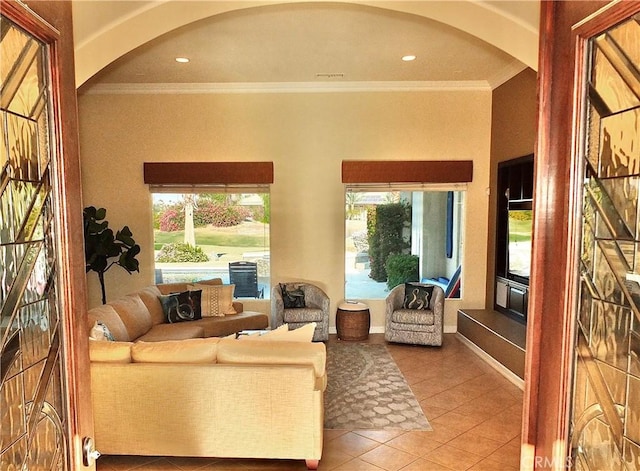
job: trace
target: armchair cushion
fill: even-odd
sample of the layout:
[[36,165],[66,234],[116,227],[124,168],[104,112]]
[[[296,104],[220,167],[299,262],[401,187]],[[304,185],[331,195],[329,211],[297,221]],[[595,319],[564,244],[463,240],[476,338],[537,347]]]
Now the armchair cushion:
[[284,308],[284,321],[288,323],[313,322],[319,322],[323,321],[324,313],[322,309],[306,307],[301,308],[289,309]]
[[401,309],[393,311],[391,318],[392,322],[399,324],[426,325],[433,325],[436,317],[432,311],[421,309]]
[[306,306],[305,301],[305,295],[304,291],[300,285],[296,284],[284,284],[280,283],[279,285],[281,290],[284,307],[285,309],[296,308],[303,308]]
[[434,286],[428,286],[405,283],[405,291],[403,305],[403,309],[421,310],[430,309],[430,301],[433,294]]

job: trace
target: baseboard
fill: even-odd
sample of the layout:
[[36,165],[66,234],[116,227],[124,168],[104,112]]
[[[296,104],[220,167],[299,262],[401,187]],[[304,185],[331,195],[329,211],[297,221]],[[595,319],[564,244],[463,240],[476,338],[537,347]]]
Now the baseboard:
[[[381,334],[385,333],[385,326],[371,326],[368,333],[375,334]],[[442,332],[449,334],[456,333],[458,328],[454,325],[445,325]],[[335,326],[329,327],[329,334],[338,334]]]
[[457,337],[478,356],[491,366],[499,373],[505,377],[509,381],[520,389],[524,391],[524,381],[499,362],[481,349],[475,344],[458,332]]

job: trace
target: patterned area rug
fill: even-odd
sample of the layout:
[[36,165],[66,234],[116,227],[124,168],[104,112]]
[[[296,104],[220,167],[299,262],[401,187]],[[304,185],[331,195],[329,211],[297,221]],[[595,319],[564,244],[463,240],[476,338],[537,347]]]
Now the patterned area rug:
[[384,345],[378,344],[341,343],[327,345],[327,364],[328,384],[325,393],[325,429],[368,430],[399,429],[406,430],[432,430],[420,406],[397,366]]

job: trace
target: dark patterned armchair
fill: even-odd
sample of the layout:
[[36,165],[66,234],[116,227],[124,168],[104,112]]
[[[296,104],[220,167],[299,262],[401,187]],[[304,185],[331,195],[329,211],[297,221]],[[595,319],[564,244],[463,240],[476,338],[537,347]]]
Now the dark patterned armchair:
[[288,324],[290,330],[300,327],[311,322],[316,322],[317,324],[312,341],[324,341],[328,340],[329,334],[329,316],[330,302],[329,298],[323,290],[313,284],[298,282],[284,284],[290,287],[299,288],[304,294],[305,307],[285,308],[282,292],[280,284],[276,284],[272,289],[271,296],[271,319],[270,328],[274,329],[284,324]]
[[405,297],[405,284],[399,285],[392,289],[386,299],[385,339],[390,342],[437,346],[442,346],[443,330],[444,302],[444,290],[438,286],[413,283],[411,284],[418,287],[433,288],[428,309],[411,309],[403,308]]

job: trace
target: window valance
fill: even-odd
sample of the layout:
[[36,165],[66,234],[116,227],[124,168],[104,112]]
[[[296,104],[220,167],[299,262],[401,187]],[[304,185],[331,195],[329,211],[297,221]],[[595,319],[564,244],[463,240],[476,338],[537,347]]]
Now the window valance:
[[473,160],[437,161],[369,161],[343,160],[342,165],[342,182],[354,184],[365,183],[460,183],[471,182],[473,177]]
[[274,180],[273,162],[144,162],[144,183],[151,185],[181,185],[185,186],[194,185],[250,185],[271,184]]

